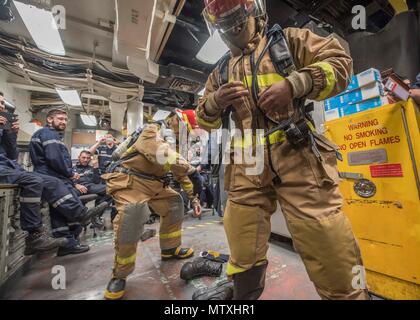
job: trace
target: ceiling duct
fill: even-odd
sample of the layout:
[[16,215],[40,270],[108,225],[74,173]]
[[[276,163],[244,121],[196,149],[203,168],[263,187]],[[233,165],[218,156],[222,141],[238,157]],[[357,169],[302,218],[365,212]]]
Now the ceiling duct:
[[115,28],[115,36],[114,43],[117,53],[121,55],[127,56],[127,65],[130,71],[140,78],[151,83],[156,83],[159,77],[159,66],[156,62],[159,48],[163,45],[167,38],[166,33],[170,25],[176,24],[176,17],[172,14],[178,1],[170,0],[144,0],[140,1],[134,0],[116,0],[116,12],[117,16]]
[[185,68],[176,64],[160,65],[157,62],[161,53],[167,42],[170,34],[186,1],[168,0],[145,0],[141,1],[129,0],[115,0],[117,17],[115,28],[115,32],[114,47],[119,58],[126,56],[127,66],[130,71],[138,77],[147,83],[151,83],[162,89],[168,89],[175,94],[180,91],[192,95],[188,100],[193,101],[193,95],[200,91],[207,77],[204,73],[191,69]]

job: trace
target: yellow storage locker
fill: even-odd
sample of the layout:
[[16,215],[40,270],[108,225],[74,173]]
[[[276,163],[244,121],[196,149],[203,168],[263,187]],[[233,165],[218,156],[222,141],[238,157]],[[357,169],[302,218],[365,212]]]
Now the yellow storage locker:
[[383,106],[326,123],[326,135],[340,147],[344,159],[338,165],[342,181],[340,187],[344,197],[344,210],[351,222],[355,234],[359,241],[365,266],[369,291],[388,299],[420,299],[420,182],[419,178],[420,164],[420,115],[417,107],[411,99],[409,102]]

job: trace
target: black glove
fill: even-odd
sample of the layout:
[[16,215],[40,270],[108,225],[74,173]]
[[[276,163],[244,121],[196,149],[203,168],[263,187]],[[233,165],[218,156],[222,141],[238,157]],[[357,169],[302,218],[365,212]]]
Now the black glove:
[[196,171],[193,171],[195,172],[188,176],[191,181],[193,184],[193,189],[194,195],[200,195],[203,190],[203,183],[201,175]]

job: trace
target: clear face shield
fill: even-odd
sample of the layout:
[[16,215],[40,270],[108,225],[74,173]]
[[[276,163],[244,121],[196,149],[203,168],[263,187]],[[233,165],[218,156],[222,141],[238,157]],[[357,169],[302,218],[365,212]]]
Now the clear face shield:
[[244,26],[247,22],[249,17],[253,17],[258,18],[266,15],[266,5],[265,0],[209,0],[205,1],[206,5],[203,11],[203,15],[211,35],[216,31],[223,34],[231,31],[237,27]]

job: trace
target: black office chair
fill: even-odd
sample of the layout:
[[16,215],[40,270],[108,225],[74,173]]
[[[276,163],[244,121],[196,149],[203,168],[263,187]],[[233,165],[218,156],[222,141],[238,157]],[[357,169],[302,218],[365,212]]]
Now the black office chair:
[[[95,201],[98,197],[98,195],[96,194],[86,194],[88,195],[83,195],[79,196],[79,198],[84,205],[92,201]],[[97,236],[97,229],[100,229],[105,227],[104,225],[100,225],[92,221],[91,227],[93,230],[93,237],[96,238]],[[84,227],[84,232],[86,233],[87,231],[87,227]]]

